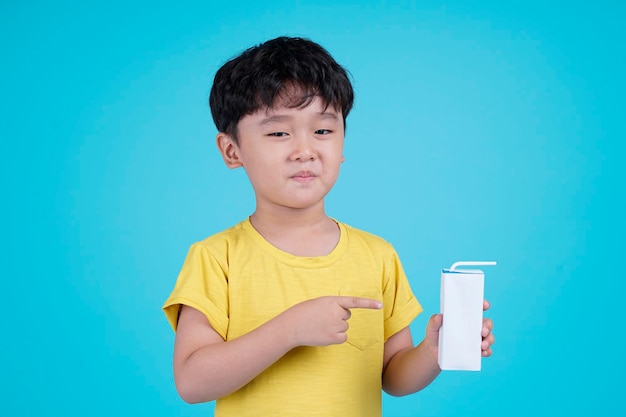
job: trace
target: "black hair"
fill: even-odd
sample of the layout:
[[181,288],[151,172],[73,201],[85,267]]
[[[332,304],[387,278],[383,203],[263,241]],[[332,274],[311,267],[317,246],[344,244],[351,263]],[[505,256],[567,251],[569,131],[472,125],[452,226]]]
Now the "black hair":
[[331,106],[337,111],[341,110],[344,124],[353,104],[354,96],[353,89],[346,70],[320,45],[310,40],[296,37],[279,37],[249,48],[238,56],[225,63],[216,73],[209,99],[212,116],[218,131],[229,134],[233,140],[237,142],[237,125],[241,118],[263,108],[271,108],[276,105],[278,100],[294,108],[308,105],[316,96],[321,98],[327,106]]

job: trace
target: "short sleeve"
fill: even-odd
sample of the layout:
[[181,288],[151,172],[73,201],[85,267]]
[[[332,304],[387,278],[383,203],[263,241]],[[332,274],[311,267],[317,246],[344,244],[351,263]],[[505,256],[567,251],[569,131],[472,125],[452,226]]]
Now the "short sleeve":
[[384,337],[386,341],[393,335],[409,325],[423,310],[412,291],[400,261],[395,251],[385,265],[385,281],[383,289],[383,305],[385,317],[384,330]]
[[200,242],[191,246],[172,292],[163,306],[163,310],[172,328],[176,331],[179,313],[182,305],[190,306],[205,314],[212,327],[225,339],[228,331],[229,319],[228,287],[227,266],[225,262],[220,262],[208,248]]

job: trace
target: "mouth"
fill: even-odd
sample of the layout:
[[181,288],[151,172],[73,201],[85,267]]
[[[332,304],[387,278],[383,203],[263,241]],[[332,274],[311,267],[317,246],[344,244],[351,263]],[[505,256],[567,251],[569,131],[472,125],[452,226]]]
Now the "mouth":
[[294,180],[298,182],[304,183],[311,182],[312,180],[316,178],[316,175],[309,171],[301,171],[290,177]]

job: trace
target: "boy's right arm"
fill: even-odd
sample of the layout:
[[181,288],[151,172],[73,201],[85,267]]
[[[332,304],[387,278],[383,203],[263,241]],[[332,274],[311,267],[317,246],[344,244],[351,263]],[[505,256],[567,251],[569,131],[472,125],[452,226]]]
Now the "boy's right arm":
[[354,297],[328,296],[305,301],[292,307],[250,332],[238,338],[226,342],[212,327],[204,314],[192,307],[182,306],[178,322],[174,351],[174,376],[177,389],[182,399],[190,403],[211,401],[229,394],[242,387],[296,346],[322,346],[346,342],[350,308],[381,308],[381,303],[373,300]]
[[240,388],[286,353],[291,347],[287,335],[282,332],[277,321],[273,320],[237,339],[227,342],[214,330],[204,314],[192,307],[182,306],[179,318],[174,349],[174,376],[178,393],[184,401],[191,403],[207,402],[224,396]]

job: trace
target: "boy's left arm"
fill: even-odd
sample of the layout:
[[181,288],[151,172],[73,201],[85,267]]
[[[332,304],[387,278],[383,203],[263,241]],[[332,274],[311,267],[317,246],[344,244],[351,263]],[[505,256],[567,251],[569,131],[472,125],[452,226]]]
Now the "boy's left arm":
[[[418,391],[426,387],[438,376],[441,371],[438,364],[438,352],[439,330],[442,324],[442,314],[436,314],[431,317],[427,325],[425,338],[420,344],[414,347],[409,327],[407,327],[390,337],[385,343],[383,369],[383,388],[388,394],[396,396],[407,395]],[[495,342],[495,338],[492,332],[494,322],[486,317],[483,321],[482,338],[482,356],[487,357],[492,355],[491,345]],[[485,300],[482,309],[486,311],[489,307],[489,302]]]

